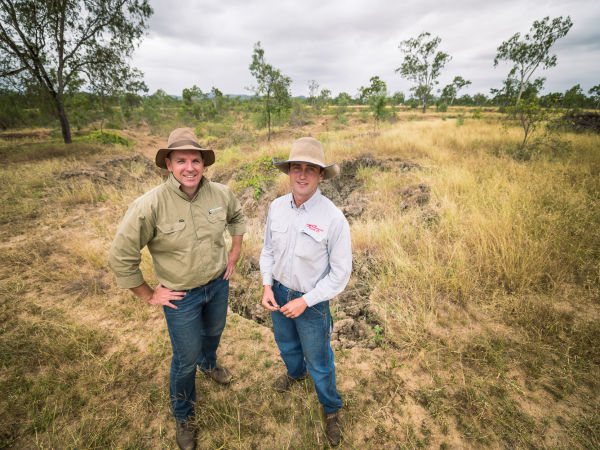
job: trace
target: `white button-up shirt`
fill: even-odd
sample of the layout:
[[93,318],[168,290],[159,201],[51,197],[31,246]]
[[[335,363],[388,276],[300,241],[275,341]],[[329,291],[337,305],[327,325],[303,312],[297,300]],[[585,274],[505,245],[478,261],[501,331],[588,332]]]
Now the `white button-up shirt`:
[[304,298],[308,306],[312,306],[320,302],[331,299],[343,291],[350,277],[352,268],[351,238],[348,222],[341,211],[317,189],[314,195],[297,209],[291,193],[275,199],[270,206],[266,225],[263,249],[260,258],[260,267],[264,285],[272,285],[274,279],[290,289],[305,293]]

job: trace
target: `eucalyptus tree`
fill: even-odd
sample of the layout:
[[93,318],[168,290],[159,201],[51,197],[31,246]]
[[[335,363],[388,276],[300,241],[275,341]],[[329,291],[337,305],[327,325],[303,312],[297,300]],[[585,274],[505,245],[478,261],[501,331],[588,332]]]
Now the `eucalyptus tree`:
[[576,85],[569,89],[565,91],[562,100],[562,106],[567,108],[574,109],[578,109],[584,107],[587,100],[583,91],[580,84],[576,84]]
[[595,103],[595,110],[596,108],[597,110],[600,105],[600,84],[598,84],[589,89],[588,93]]
[[289,91],[291,80],[289,77],[282,75],[282,73],[271,65],[266,63],[264,56],[264,51],[259,40],[254,46],[252,61],[249,67],[251,74],[255,77],[257,84],[253,89],[256,94],[262,97],[263,105],[263,111],[267,120],[268,130],[268,139],[270,142],[272,114],[280,114],[285,110],[291,108],[291,96]]
[[527,34],[522,37],[520,33],[516,33],[509,39],[503,42],[497,49],[497,54],[494,60],[494,68],[500,61],[505,60],[513,64],[507,78],[516,78],[518,85],[518,91],[515,104],[519,103],[521,96],[533,74],[539,67],[546,69],[557,65],[557,55],[550,55],[550,49],[557,40],[565,36],[573,25],[569,15],[564,19],[560,16],[551,20],[548,16],[540,21],[535,21]]
[[441,51],[437,51],[438,47],[441,42],[441,38],[437,37],[432,38],[430,32],[423,32],[416,38],[412,38],[402,41],[399,46],[400,50],[404,53],[404,60],[400,67],[395,70],[403,77],[417,84],[411,90],[415,95],[423,104],[423,113],[426,112],[427,106],[432,94],[433,87],[438,83],[437,79],[445,65],[452,59],[450,55]]
[[[19,86],[35,84],[46,94],[53,106],[61,127],[62,136],[65,143],[71,143],[70,125],[65,107],[65,93],[80,88],[93,71],[94,66],[101,64],[112,68],[111,76],[135,75],[135,72],[125,70],[128,66],[127,62],[139,40],[147,29],[147,22],[153,11],[148,0],[0,0],[0,75],[0,84],[6,79]],[[107,77],[107,83],[115,82],[114,77]]]
[[371,84],[366,87],[362,87],[359,89],[361,101],[368,103],[370,109],[372,113],[374,121],[374,130],[376,132],[377,124],[387,116],[386,104],[387,102],[387,88],[386,83],[377,76],[370,77]]
[[463,88],[471,84],[471,81],[465,79],[461,76],[456,76],[451,83],[445,86],[442,91],[441,96],[443,99],[448,100],[448,104],[452,105],[457,96],[459,91]]
[[310,105],[314,105],[316,101],[317,95],[319,91],[319,83],[315,80],[309,80],[308,82],[309,94],[308,98],[308,102]]

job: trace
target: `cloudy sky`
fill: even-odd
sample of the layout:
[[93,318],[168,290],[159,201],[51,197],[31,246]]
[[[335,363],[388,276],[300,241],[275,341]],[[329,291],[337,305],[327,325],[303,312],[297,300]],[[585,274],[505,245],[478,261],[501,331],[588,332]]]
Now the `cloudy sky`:
[[206,93],[213,85],[226,94],[249,94],[248,89],[254,82],[248,68],[255,43],[261,41],[266,61],[291,78],[293,95],[308,95],[308,80],[316,80],[322,88],[330,89],[334,96],[343,90],[354,96],[360,86],[369,84],[370,77],[377,75],[386,82],[389,92],[401,91],[408,95],[411,84],[394,72],[402,64],[402,54],[398,48],[400,42],[427,31],[441,38],[440,49],[453,56],[440,77],[440,86],[447,84],[458,74],[473,82],[464,92],[489,94],[490,87],[499,87],[509,69],[508,62],[493,68],[493,60],[498,46],[517,32],[527,33],[534,21],[544,17],[571,16],[573,26],[567,36],[557,42],[552,50],[558,57],[558,67],[536,72],[535,76],[546,76],[546,91],[563,91],[579,83],[585,91],[600,82],[600,3],[596,0],[533,1],[529,0],[436,0],[150,0],[154,11],[147,35],[134,56],[133,65],[142,70],[151,93],[161,88],[170,94],[181,95],[182,89],[196,84]]

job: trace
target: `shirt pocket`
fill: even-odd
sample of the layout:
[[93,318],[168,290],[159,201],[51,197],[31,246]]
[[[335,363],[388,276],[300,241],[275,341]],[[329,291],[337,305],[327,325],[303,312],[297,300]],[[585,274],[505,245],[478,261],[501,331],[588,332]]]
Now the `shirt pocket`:
[[207,215],[209,234],[210,232],[211,245],[212,247],[223,248],[225,247],[225,242],[223,234],[226,228],[226,213],[225,208],[221,207],[218,209],[210,209]]
[[328,262],[328,256],[326,235],[324,232],[318,233],[304,228],[300,230],[295,249],[295,253],[297,257],[302,259],[307,262],[312,263],[314,267],[329,263]]
[[221,223],[226,221],[226,213],[225,209],[221,207],[222,208],[218,209],[209,210],[208,215],[208,221],[211,223]]
[[157,227],[159,231],[163,234],[167,235],[172,234],[185,229],[185,222],[174,222],[176,223],[171,223],[157,224]]
[[270,226],[271,234],[271,239],[273,251],[275,256],[278,257],[282,255],[286,248],[287,244],[287,236],[288,224],[284,222],[279,222],[273,221]]
[[186,222],[176,222],[172,223],[164,223],[156,225],[158,231],[153,241],[153,248],[159,251],[179,251],[181,248],[186,246],[186,240],[183,235],[186,226]]

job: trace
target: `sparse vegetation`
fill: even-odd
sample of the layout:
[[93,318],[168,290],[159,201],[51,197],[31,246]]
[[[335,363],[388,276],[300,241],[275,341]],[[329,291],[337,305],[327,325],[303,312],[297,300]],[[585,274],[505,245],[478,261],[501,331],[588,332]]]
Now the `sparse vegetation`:
[[[218,355],[237,377],[229,388],[220,387],[198,374],[200,448],[324,448],[320,425],[320,410],[311,382],[298,383],[286,397],[275,393],[268,385],[283,369],[266,315],[261,316],[258,260],[268,200],[288,189],[285,178],[268,165],[272,157],[281,158],[299,134],[322,138],[329,158],[342,164],[342,179],[322,185],[323,191],[341,206],[351,222],[354,257],[354,272],[347,290],[333,301],[338,387],[344,399],[344,448],[427,447],[551,447],[594,448],[600,445],[600,180],[599,135],[560,131],[561,139],[569,143],[570,152],[537,153],[527,161],[515,160],[507,152],[521,143],[523,131],[514,126],[503,127],[498,111],[472,110],[451,106],[442,118],[437,112],[415,115],[409,110],[397,112],[400,121],[380,124],[378,135],[370,133],[371,123],[360,124],[361,109],[348,106],[337,131],[326,129],[321,116],[289,133],[274,131],[270,141],[246,122],[230,126],[242,136],[238,143],[203,126],[218,154],[207,175],[252,193],[245,206],[254,205],[242,258],[232,281],[231,310]],[[155,154],[140,130],[113,131],[136,144],[128,146],[79,141],[67,146],[50,140],[48,129],[0,140],[0,185],[2,252],[0,263],[0,391],[0,448],[174,448],[174,431],[168,401],[169,341],[161,311],[135,300],[128,292],[117,289],[105,263],[106,253],[124,209],[133,199],[162,181],[152,162],[137,153]],[[142,269],[150,283],[154,283],[149,253],[143,252]]]

